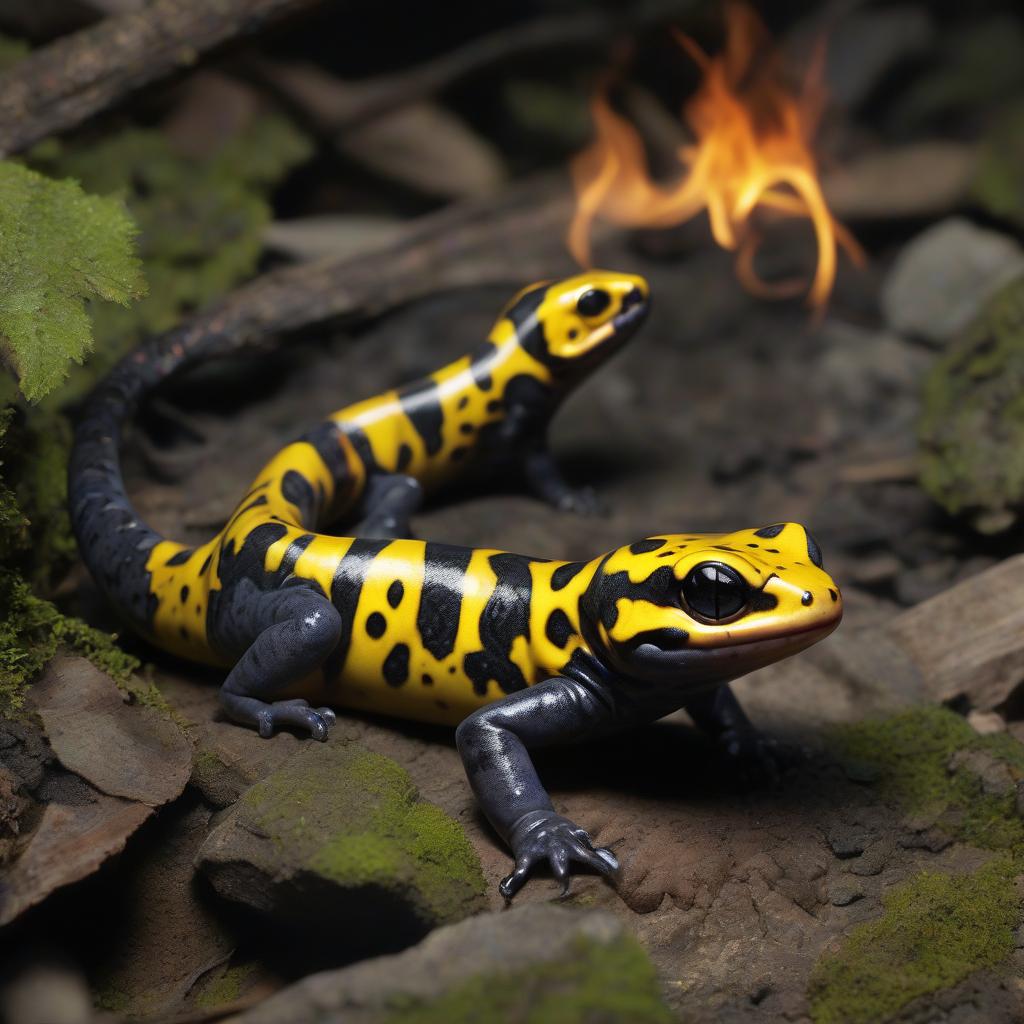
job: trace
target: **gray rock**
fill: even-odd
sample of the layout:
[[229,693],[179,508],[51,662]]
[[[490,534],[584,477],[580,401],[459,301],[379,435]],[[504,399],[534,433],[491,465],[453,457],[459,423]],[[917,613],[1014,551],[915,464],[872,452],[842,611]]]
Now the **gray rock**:
[[309,976],[253,1009],[229,1020],[228,1024],[341,1024],[367,1024],[400,1019],[406,1015],[432,1020],[532,1020],[531,1012],[543,1005],[545,1019],[568,1023],[598,1020],[609,1023],[667,1022],[672,1019],[659,997],[655,973],[642,950],[616,917],[605,911],[578,911],[551,904],[537,904],[480,916],[436,931],[418,946],[398,955],[379,958],[342,969]]
[[1010,238],[996,232],[980,228],[963,218],[947,218],[922,232],[906,245],[895,262],[882,290],[882,305],[889,327],[899,332],[913,335],[940,345],[967,325],[997,288],[1024,270],[1024,251]]
[[224,815],[201,847],[196,861],[220,895],[296,928],[311,923],[372,952],[400,949],[421,937],[432,927],[459,919],[484,907],[484,882],[478,859],[460,826],[437,807],[421,800],[407,773],[392,760],[353,744],[307,744],[282,767],[252,787]]

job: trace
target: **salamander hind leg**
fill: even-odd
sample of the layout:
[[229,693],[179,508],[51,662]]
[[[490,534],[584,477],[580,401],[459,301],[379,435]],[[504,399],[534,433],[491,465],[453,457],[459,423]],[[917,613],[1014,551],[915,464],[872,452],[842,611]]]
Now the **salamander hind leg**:
[[[336,718],[330,708],[313,708],[303,699],[275,699],[295,683],[316,670],[333,651],[341,634],[342,624],[338,611],[322,593],[308,586],[294,586],[271,592],[248,595],[244,612],[235,611],[235,628],[250,633],[251,641],[227,677],[220,691],[221,704],[227,714],[237,722],[257,728],[261,737],[270,738],[279,727],[290,727],[306,731],[315,739],[324,741]],[[236,622],[240,614],[249,620],[247,625]]]
[[363,501],[364,517],[354,529],[354,535],[359,537],[391,539],[412,537],[411,516],[417,512],[422,502],[423,492],[420,483],[413,477],[396,473],[371,476],[367,483]]

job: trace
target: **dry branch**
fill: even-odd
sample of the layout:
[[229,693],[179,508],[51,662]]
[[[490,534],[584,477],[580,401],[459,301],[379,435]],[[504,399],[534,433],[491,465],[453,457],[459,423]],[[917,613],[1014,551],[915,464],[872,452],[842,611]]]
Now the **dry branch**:
[[75,126],[144,85],[195,62],[199,55],[234,37],[255,31],[271,20],[311,5],[316,0],[156,0],[143,8],[116,15],[37,50],[0,75],[0,157],[23,150],[42,139]]

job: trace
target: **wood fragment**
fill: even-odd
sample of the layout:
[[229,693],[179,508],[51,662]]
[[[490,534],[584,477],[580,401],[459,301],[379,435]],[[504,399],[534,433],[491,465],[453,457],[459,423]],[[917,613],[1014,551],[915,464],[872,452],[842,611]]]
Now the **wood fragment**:
[[200,55],[233,38],[259,30],[268,22],[312,5],[316,0],[160,0],[155,0],[146,6],[110,17],[34,51],[0,76],[0,157],[22,151],[43,139],[72,128],[145,85],[195,63]]

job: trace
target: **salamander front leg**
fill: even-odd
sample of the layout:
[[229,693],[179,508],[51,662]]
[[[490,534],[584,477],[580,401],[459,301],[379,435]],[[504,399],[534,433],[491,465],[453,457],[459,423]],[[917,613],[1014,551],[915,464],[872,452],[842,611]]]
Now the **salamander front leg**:
[[613,696],[595,684],[585,684],[558,676],[479,709],[461,723],[455,736],[471,786],[493,827],[512,849],[516,868],[500,885],[501,894],[509,900],[522,886],[535,865],[546,860],[563,887],[563,895],[570,890],[569,862],[581,862],[608,876],[618,870],[618,861],[609,850],[594,847],[587,832],[555,811],[526,749],[585,739],[611,730],[619,725]]
[[607,506],[592,487],[574,488],[566,481],[553,455],[545,444],[526,454],[523,461],[524,472],[528,483],[533,492],[545,502],[560,510],[587,516],[607,515]]
[[750,721],[728,684],[721,684],[712,691],[687,701],[683,707],[701,730],[717,741],[723,752],[738,763],[743,774],[752,782],[767,779],[773,786],[779,782],[781,753],[777,742],[757,729]]
[[253,641],[229,673],[220,691],[221,705],[230,717],[240,723],[256,727],[261,737],[268,738],[280,727],[289,726],[308,731],[314,739],[325,741],[335,720],[334,712],[326,707],[314,708],[302,699],[273,700],[290,686],[316,670],[335,648],[341,633],[341,617],[331,602],[319,592],[302,586],[262,595],[252,605],[253,628],[258,630]]
[[411,516],[417,512],[422,502],[423,494],[421,485],[415,478],[402,474],[379,474],[368,479],[363,505],[365,515],[353,531],[355,536],[366,538],[380,538],[391,539],[412,537]]

